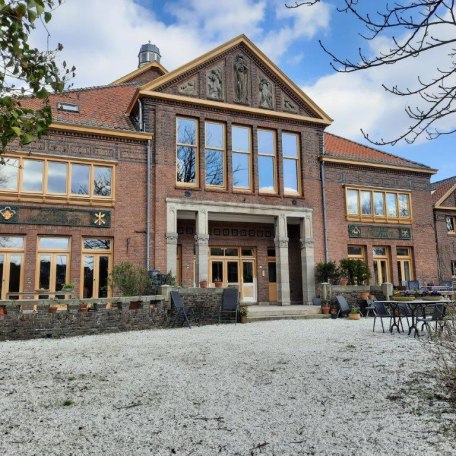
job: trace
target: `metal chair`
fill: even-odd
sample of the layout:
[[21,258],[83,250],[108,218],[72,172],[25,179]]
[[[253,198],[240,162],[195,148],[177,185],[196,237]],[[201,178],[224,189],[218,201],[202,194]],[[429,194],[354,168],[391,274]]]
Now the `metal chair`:
[[439,324],[441,330],[445,324],[445,320],[444,320],[446,308],[442,303],[437,305],[433,306],[433,310],[431,315],[426,316],[423,312],[423,316],[417,318],[417,326],[420,321],[422,324],[421,331],[423,331],[425,327],[429,335],[431,334],[431,330],[430,323],[435,322],[435,329],[437,332]]
[[339,308],[339,315],[343,317],[344,316],[348,316],[351,310],[346,299],[343,295],[337,295],[336,298]]
[[200,321],[195,315],[193,309],[188,307],[185,307],[181,296],[177,291],[171,291],[170,294],[173,305],[176,312],[175,320],[174,321],[173,326],[176,326],[180,319],[182,319],[182,327],[185,321],[191,330],[191,321],[195,321],[199,327]]
[[410,290],[419,290],[421,286],[419,281],[418,280],[414,280],[410,281],[411,280],[407,281],[407,289]]
[[403,324],[401,319],[405,318],[407,323],[408,329],[410,328],[410,323],[408,319],[412,317],[412,313],[410,309],[406,303],[397,303],[396,305],[399,312],[398,319],[399,317],[399,322],[402,328],[403,333],[404,331]]
[[223,292],[222,302],[220,306],[219,316],[218,323],[220,324],[222,321],[222,317],[226,317],[229,322],[234,315],[234,323],[236,324],[238,320],[239,314],[239,293],[237,288],[226,288]]
[[440,287],[445,287],[449,290],[452,290],[453,288],[453,281],[451,280],[442,280],[440,283]]
[[383,319],[387,317],[390,321],[390,325],[392,317],[388,309],[384,303],[382,302],[373,302],[374,311],[373,309],[374,314],[373,333],[375,330],[376,319],[379,318],[381,322],[383,332],[385,332],[384,328]]
[[321,306],[322,303],[321,298],[314,297],[313,299],[312,297],[312,304],[315,306]]

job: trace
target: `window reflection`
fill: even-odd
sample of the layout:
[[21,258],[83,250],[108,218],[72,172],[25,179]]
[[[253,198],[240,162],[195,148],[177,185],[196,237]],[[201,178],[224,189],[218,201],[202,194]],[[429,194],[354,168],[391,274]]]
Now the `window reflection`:
[[232,131],[232,146],[233,150],[239,151],[250,152],[250,128],[246,127],[233,126]]
[[399,216],[402,217],[409,217],[410,215],[409,204],[409,200],[408,195],[404,194],[398,194],[399,208]]
[[250,129],[247,127],[233,126],[232,131],[232,146],[233,152],[232,157],[233,185],[235,188],[250,189],[251,185],[250,180],[250,166],[251,160],[250,156],[251,152]]
[[176,162],[177,182],[194,184],[196,181],[197,139],[197,124],[196,120],[181,118],[177,118],[177,145],[176,143],[177,151]]
[[89,183],[90,167],[87,165],[76,164],[72,164],[71,169],[71,193],[79,195],[89,195]]
[[371,204],[371,192],[362,191],[361,194],[361,202],[362,214],[365,215],[371,215],[372,211]]
[[0,190],[6,190],[17,191],[18,187],[18,179],[19,163],[18,159],[10,158],[5,158],[4,163],[0,163]]
[[107,239],[84,239],[83,242],[83,247],[84,249],[97,250],[110,250],[111,248],[111,240]]
[[388,193],[386,193],[386,197],[387,213],[388,217],[397,217],[397,207],[396,194]]
[[358,201],[358,191],[356,190],[348,190],[347,193],[347,206],[348,214],[353,215],[357,215],[359,214]]
[[69,238],[63,237],[40,237],[39,240],[39,247],[40,249],[63,250],[67,250],[69,247]]
[[47,169],[47,191],[53,193],[61,193],[63,194],[67,192],[67,164],[60,162],[53,162],[49,161]]
[[5,249],[23,249],[24,245],[24,239],[23,237],[9,236],[0,236],[0,248]]
[[206,185],[211,186],[216,186],[223,187],[225,182],[224,175],[224,158],[225,152],[224,129],[224,125],[222,124],[210,122],[205,122],[205,137],[206,151],[205,155],[206,163]]
[[111,190],[112,168],[106,167],[94,166],[94,183],[93,194],[96,196],[102,196],[106,197],[111,196]]
[[42,192],[43,188],[43,162],[38,160],[31,160],[23,159],[23,174],[22,189],[23,191],[38,192]]
[[283,168],[284,170],[284,189],[285,193],[298,193],[299,189],[298,183],[299,169],[299,158],[298,139],[298,135],[289,133],[282,133]]
[[384,208],[384,197],[383,193],[379,192],[374,192],[374,207],[375,215],[378,216],[383,216],[385,215]]
[[258,130],[258,152],[259,156],[258,160],[259,182],[259,189],[263,191],[272,192],[276,191],[275,176],[275,143],[274,132],[267,130]]

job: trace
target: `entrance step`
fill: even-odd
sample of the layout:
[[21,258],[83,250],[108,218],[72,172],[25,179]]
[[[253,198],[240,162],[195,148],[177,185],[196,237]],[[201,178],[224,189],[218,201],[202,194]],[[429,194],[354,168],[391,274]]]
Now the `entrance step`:
[[257,306],[253,305],[248,307],[249,310],[247,320],[249,322],[274,320],[285,319],[311,319],[326,318],[331,317],[328,315],[322,315],[320,307],[316,306],[294,305],[290,306],[276,306],[272,305],[266,306]]

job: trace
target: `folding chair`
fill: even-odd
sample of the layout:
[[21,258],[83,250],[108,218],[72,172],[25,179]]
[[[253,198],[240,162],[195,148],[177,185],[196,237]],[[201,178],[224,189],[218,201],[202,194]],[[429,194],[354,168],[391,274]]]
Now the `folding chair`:
[[185,307],[181,295],[176,291],[171,291],[170,293],[173,305],[176,312],[175,321],[174,319],[173,328],[177,324],[180,319],[182,319],[182,327],[186,321],[186,323],[191,330],[191,321],[195,321],[199,327],[200,323],[199,319],[196,317],[192,308]]
[[220,306],[218,323],[220,324],[222,320],[222,317],[226,317],[229,321],[234,315],[234,322],[237,323],[239,314],[239,293],[237,288],[226,288],[223,292],[222,302]]
[[343,295],[337,295],[336,298],[339,308],[339,315],[344,316],[348,316],[351,310],[346,299]]

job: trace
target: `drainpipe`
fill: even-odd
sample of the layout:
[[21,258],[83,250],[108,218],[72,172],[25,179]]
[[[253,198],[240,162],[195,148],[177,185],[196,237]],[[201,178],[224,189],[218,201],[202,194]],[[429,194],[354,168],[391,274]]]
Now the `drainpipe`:
[[151,142],[150,138],[147,142],[147,182],[146,189],[147,187],[146,204],[146,266],[147,270],[150,270],[150,229],[151,207],[150,201],[151,197]]
[[[324,250],[325,262],[329,262],[328,242],[327,235],[327,227],[326,204],[326,200],[325,187],[326,183],[325,178],[325,162],[321,159],[320,165],[321,171],[322,193],[322,199],[323,219],[323,223],[324,245]],[[323,158],[324,154],[324,143],[323,144],[322,152],[320,157]],[[324,142],[324,137],[322,141]]]
[[443,279],[441,268],[440,253],[440,249],[439,247],[437,229],[438,229],[437,224],[437,214],[435,210],[433,209],[434,229],[435,241],[437,257],[437,269],[439,281],[445,280]]

